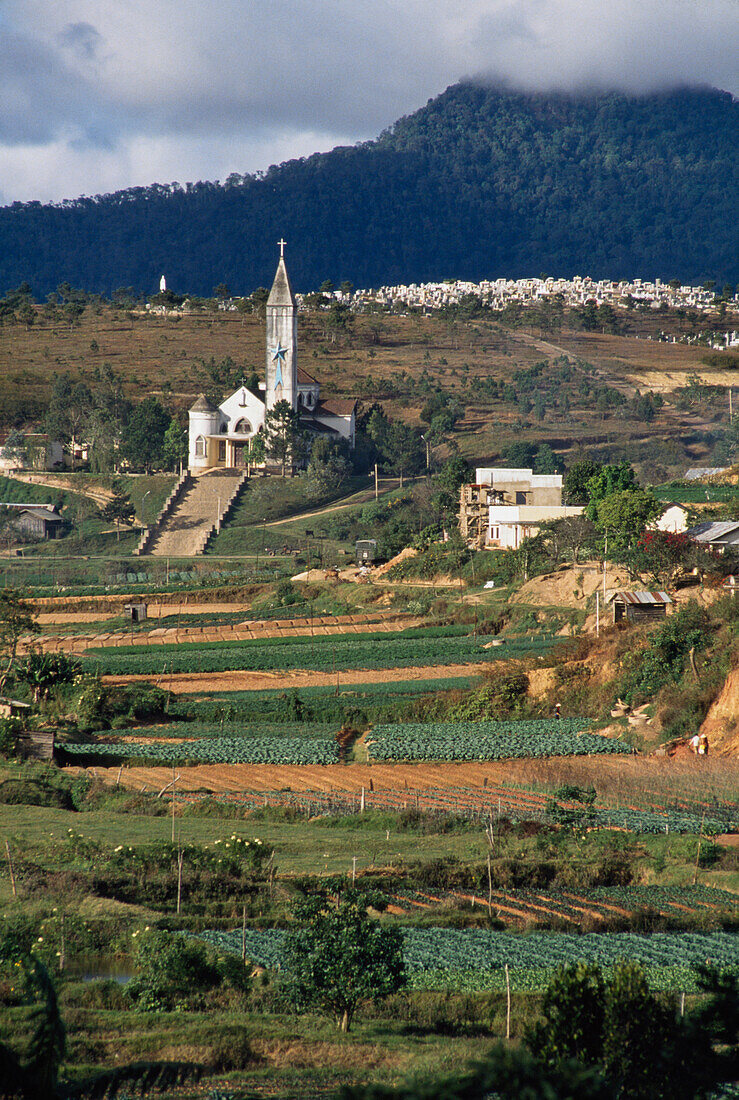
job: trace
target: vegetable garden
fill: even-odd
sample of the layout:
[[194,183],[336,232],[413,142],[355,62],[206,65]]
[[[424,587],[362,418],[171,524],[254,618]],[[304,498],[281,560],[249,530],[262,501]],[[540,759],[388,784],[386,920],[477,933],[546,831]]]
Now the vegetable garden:
[[513,638],[503,647],[485,649],[486,639],[467,636],[467,628],[448,627],[428,630],[411,630],[391,635],[383,633],[354,636],[329,636],[248,640],[241,643],[225,642],[123,647],[88,650],[84,663],[88,670],[107,675],[142,675],[170,673],[282,670],[302,669],[319,671],[424,666],[489,661],[532,654],[542,654],[552,647],[552,640],[540,638]]
[[64,746],[63,751],[71,764],[98,762],[108,766],[122,762],[145,761],[157,765],[221,764],[322,765],[338,764],[340,759],[338,742],[333,738],[265,737],[232,738],[214,737],[187,742],[161,743],[122,742],[118,743],[100,743],[93,745],[72,744]]
[[[403,930],[405,960],[411,987],[419,989],[500,990],[505,988],[504,967],[508,964],[512,989],[519,992],[537,992],[544,989],[556,968],[564,963],[591,962],[608,968],[625,959],[637,961],[644,965],[652,989],[690,992],[696,989],[694,967],[707,961],[728,972],[739,973],[739,937],[725,932],[699,933],[653,933],[649,935],[630,933],[532,933],[522,936],[502,931],[470,929],[407,928]],[[247,930],[244,936],[247,955],[253,962],[270,969],[280,969],[284,931],[273,929],[264,931]],[[202,938],[220,950],[241,954],[243,933],[211,931],[202,933]]]
[[407,762],[494,760],[516,757],[545,757],[612,753],[631,754],[631,748],[622,742],[582,731],[583,721],[578,719],[564,719],[559,721],[543,720],[488,722],[452,722],[389,724],[376,726],[365,739],[372,760]]

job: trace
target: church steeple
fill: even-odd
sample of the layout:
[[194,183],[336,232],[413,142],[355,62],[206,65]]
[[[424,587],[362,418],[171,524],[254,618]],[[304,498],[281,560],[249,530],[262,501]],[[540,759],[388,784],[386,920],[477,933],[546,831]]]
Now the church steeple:
[[281,400],[288,400],[293,408],[297,408],[297,308],[284,261],[284,240],[280,240],[280,256],[276,273],[266,306],[266,406],[268,410]]

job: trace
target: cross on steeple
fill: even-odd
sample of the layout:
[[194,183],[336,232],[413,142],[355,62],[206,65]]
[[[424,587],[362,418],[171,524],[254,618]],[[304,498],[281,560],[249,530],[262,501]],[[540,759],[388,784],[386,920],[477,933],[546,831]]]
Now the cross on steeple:
[[282,238],[277,242],[280,247],[280,255],[282,259],[284,256],[284,246],[285,246],[287,242],[283,239]]

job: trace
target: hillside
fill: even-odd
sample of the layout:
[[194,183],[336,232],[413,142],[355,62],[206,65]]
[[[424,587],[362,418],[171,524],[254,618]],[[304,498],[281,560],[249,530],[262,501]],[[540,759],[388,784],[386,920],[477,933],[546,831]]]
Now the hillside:
[[[450,436],[465,458],[482,465],[500,456],[502,448],[519,441],[546,442],[569,462],[585,450],[592,457],[636,461],[648,479],[659,481],[709,460],[727,425],[728,399],[725,387],[732,381],[732,356],[707,356],[705,347],[656,340],[661,329],[677,334],[702,332],[716,324],[715,316],[700,320],[650,310],[619,312],[616,334],[582,331],[575,310],[567,310],[558,333],[541,333],[532,313],[511,327],[492,313],[471,321],[447,319],[441,316],[355,315],[346,333],[333,340],[321,311],[300,313],[300,361],[332,396],[358,398],[365,406],[379,399],[390,415],[417,425],[429,396],[441,391],[465,410]],[[161,317],[91,304],[73,325],[38,310],[33,325],[6,322],[0,329],[0,430],[42,423],[55,375],[67,373],[97,389],[108,365],[115,372],[125,396],[135,402],[154,395],[172,412],[182,415],[200,391],[220,400],[229,391],[227,382],[216,383],[208,365],[228,362],[235,378],[263,369],[264,325],[258,316],[217,311]],[[644,411],[634,395],[653,390],[661,400]],[[436,450],[437,461],[447,453],[443,446]]]
[[151,291],[163,270],[172,288],[205,295],[221,281],[243,294],[271,278],[276,238],[287,237],[296,289],[309,289],[327,277],[365,286],[455,276],[459,278],[535,275],[542,271],[612,277],[643,276],[739,282],[735,236],[726,229],[735,224],[737,105],[729,94],[709,89],[687,89],[637,98],[614,93],[585,97],[520,93],[467,83],[454,86],[372,141],[272,167],[263,175],[230,177],[226,182],[158,185],[49,205],[15,203],[0,211],[0,290],[28,279],[37,294],[46,294],[64,280],[107,295],[122,284]]

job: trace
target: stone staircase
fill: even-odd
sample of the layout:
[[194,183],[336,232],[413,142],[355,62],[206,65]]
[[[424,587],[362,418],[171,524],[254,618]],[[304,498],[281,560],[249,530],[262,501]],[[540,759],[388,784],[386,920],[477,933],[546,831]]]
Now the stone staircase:
[[144,532],[136,553],[162,557],[182,558],[202,554],[210,537],[218,531],[247,480],[247,472],[232,470],[216,470],[194,477],[189,474],[184,476],[165,505],[155,524]]

